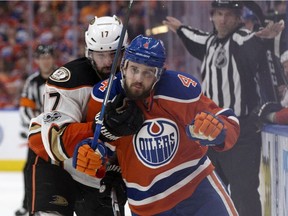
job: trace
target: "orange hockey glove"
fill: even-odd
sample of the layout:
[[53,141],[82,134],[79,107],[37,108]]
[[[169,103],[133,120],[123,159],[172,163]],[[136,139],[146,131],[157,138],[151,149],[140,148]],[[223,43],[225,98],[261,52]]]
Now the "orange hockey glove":
[[198,114],[197,114],[195,118],[191,124],[186,126],[186,132],[189,137],[193,140],[199,141],[201,145],[207,146],[211,146],[220,145],[224,143],[225,138],[226,134],[226,130],[223,123],[220,118],[217,117],[210,113],[206,112],[202,112]]
[[95,177],[96,175],[97,170],[102,166],[104,159],[106,151],[106,146],[102,143],[98,143],[96,152],[90,146],[92,143],[92,139],[85,139],[77,145],[74,151],[73,158],[73,167],[75,168],[79,171],[89,175]]

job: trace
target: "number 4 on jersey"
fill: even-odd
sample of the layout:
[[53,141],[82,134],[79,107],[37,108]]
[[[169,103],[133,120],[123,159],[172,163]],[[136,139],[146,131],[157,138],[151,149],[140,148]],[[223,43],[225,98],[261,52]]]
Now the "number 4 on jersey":
[[194,88],[197,84],[197,82],[193,80],[192,79],[180,74],[178,74],[178,77],[184,86],[188,88],[190,85],[191,84]]

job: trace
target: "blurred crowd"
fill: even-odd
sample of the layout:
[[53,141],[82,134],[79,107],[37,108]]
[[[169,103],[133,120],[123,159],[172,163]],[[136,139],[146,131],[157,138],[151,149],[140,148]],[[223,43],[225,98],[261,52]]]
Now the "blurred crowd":
[[[95,16],[100,16],[116,14],[121,18],[125,15],[127,7],[127,1],[114,1],[113,5],[108,1],[12,1],[0,1],[0,109],[18,108],[19,98],[25,79],[36,70],[36,66],[33,60],[33,52],[38,44],[47,44],[51,45],[55,48],[56,64],[61,65],[78,57],[83,56],[85,52],[84,33],[90,20]],[[128,29],[131,36],[139,34],[144,34],[144,27],[143,23],[144,17],[144,12],[141,2],[135,2],[133,8]]]
[[[129,1],[118,1],[0,1],[0,109],[18,108],[19,97],[26,77],[37,70],[36,65],[33,60],[33,53],[38,44],[43,44],[52,45],[55,49],[56,65],[62,65],[66,62],[84,55],[85,51],[84,34],[90,20],[95,16],[101,16],[115,14],[123,20],[126,14]],[[187,4],[173,3],[169,12],[168,2],[153,0],[148,1],[134,1],[133,8],[131,12],[128,29],[129,39],[133,39],[137,34],[145,34],[145,30],[161,23],[165,16],[172,12],[177,15],[177,11],[174,7],[177,5],[178,11],[187,11]],[[168,64],[180,70],[187,65],[187,58],[183,57],[184,53],[171,55],[171,53],[176,52],[175,46],[182,49],[182,44],[178,44],[174,40],[170,38],[173,43],[170,53],[172,59],[168,58]],[[277,2],[270,6],[271,16],[276,17],[285,13],[285,1],[278,1],[274,1]],[[253,16],[248,11],[243,17],[247,27],[249,22],[253,21]],[[166,38],[158,37],[166,43],[169,38],[166,33]],[[203,1],[203,5],[206,8],[209,3]],[[191,17],[195,10],[187,15]],[[267,0],[265,4],[267,10]],[[277,11],[277,16],[275,16],[275,11]]]

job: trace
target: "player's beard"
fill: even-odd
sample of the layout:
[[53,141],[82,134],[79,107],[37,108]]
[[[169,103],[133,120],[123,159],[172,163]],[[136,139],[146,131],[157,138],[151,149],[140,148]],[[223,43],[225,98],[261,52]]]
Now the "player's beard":
[[103,67],[100,69],[98,69],[98,72],[102,75],[100,76],[104,79],[108,79],[110,75],[111,71],[111,67],[113,66],[109,66],[107,67]]
[[110,74],[111,72],[111,67],[104,67],[102,68],[101,68],[100,72],[103,74]]
[[127,97],[130,99],[135,100],[139,100],[147,98],[150,94],[150,88],[140,92],[138,91],[133,91],[131,87],[133,87],[133,85],[142,85],[140,84],[132,83],[128,88],[128,86],[126,82],[124,80],[124,86],[123,86]]

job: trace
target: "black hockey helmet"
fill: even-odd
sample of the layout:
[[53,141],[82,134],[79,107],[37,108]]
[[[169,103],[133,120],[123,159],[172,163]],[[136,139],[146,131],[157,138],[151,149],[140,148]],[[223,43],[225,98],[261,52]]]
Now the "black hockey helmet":
[[53,56],[54,54],[54,50],[52,46],[50,45],[45,45],[42,44],[38,45],[35,51],[35,57],[39,57],[41,55],[45,55],[49,54]]
[[241,17],[242,13],[243,5],[240,1],[218,0],[214,0],[211,5],[212,8],[210,12],[210,16],[212,16],[215,10],[218,9],[224,8],[229,9],[233,9],[233,10],[237,16]]
[[212,8],[222,8],[237,9],[241,9],[243,8],[243,4],[239,1],[220,0],[216,0],[212,2]]

